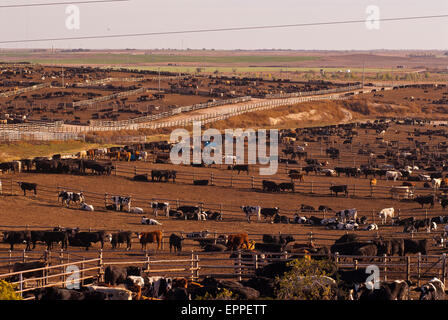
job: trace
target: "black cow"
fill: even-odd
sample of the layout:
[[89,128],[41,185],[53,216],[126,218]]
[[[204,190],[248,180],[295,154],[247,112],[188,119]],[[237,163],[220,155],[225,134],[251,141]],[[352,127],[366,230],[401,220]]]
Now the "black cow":
[[[79,246],[84,247],[87,251],[93,242],[94,243],[100,242],[101,244],[101,249],[103,249],[104,245],[104,243],[107,239],[109,235],[107,235],[105,231],[98,231],[94,232],[80,232],[71,237],[68,238],[69,245],[72,246]],[[109,241],[111,241],[111,239],[109,236]]]
[[169,238],[170,251],[170,253],[173,248],[174,252],[178,252],[182,251],[182,241],[185,240],[181,237],[175,234],[171,234]]
[[[17,272],[31,270],[38,269],[46,267],[46,263],[43,261],[33,261],[29,262],[18,262],[14,263],[12,272]],[[44,277],[44,270],[39,270],[35,271],[27,272],[22,273],[24,279],[25,278],[40,278]],[[18,276],[13,276],[11,280],[15,281],[19,281],[19,276],[17,275]],[[41,284],[42,280],[37,280],[39,284],[40,282]]]
[[208,243],[203,246],[203,251],[206,252],[223,252],[227,250],[227,248],[224,244],[220,244]]
[[24,193],[24,196],[26,196],[26,191],[34,191],[34,194],[37,195],[37,185],[36,183],[18,182],[17,182]]
[[101,292],[90,292],[85,289],[81,289],[80,291],[76,290],[68,289],[53,287],[48,287],[44,288],[41,288],[33,290],[34,295],[36,300],[41,301],[69,300],[95,300],[99,301],[106,300],[107,298],[106,294]]
[[284,244],[276,243],[257,243],[259,242],[255,243],[255,250],[261,251],[264,252],[271,252],[276,253],[283,252],[284,250],[285,245]]
[[339,195],[337,194],[343,192],[347,198],[348,196],[348,189],[347,185],[340,185],[338,186],[332,186],[329,188],[331,192],[331,194],[335,193],[336,195],[337,196]]
[[47,244],[47,250],[51,250],[53,243],[61,243],[61,249],[67,249],[68,241],[68,233],[63,231],[45,231],[44,235],[43,235],[45,243]]
[[276,214],[276,216],[275,214],[272,221],[274,221],[272,222],[277,224],[280,223],[288,224],[290,223],[290,219],[287,216],[283,215]]
[[429,248],[429,244],[427,240],[427,239],[418,240],[408,239],[404,239],[404,255],[408,253],[413,253],[415,254],[420,253],[425,256],[428,252]]
[[278,187],[281,191],[290,190],[291,192],[295,192],[295,188],[294,183],[280,183],[278,186]]
[[333,209],[329,207],[324,205],[320,205],[318,208],[318,211],[329,212],[329,211],[333,211]]
[[239,175],[241,171],[246,171],[248,175],[249,173],[249,165],[229,165],[228,168],[228,170],[237,170],[238,172]]
[[119,248],[122,243],[126,243],[126,249],[129,250],[131,249],[131,246],[132,232],[128,231],[122,231],[124,232],[112,233],[110,237],[112,249]]
[[281,244],[285,245],[291,242],[295,241],[294,237],[290,235],[278,235],[280,236],[274,235],[264,234],[262,237],[263,244],[264,243],[268,243]]
[[427,196],[420,196],[415,198],[414,201],[415,201],[420,204],[423,209],[424,205],[425,204],[430,204],[430,208],[433,208],[434,206],[434,197],[433,195],[429,195]]
[[142,174],[140,175],[135,175],[133,178],[134,181],[140,181],[147,182],[149,181],[148,176],[148,174]]
[[114,266],[107,266],[104,271],[104,281],[106,284],[114,286],[119,284],[126,283],[126,280],[128,276],[141,276],[141,272],[142,272],[141,268],[137,268],[133,266],[132,266],[125,268]]
[[424,229],[426,229],[430,227],[431,222],[432,221],[428,218],[424,219],[421,219],[417,220],[413,223],[413,227],[418,231],[423,228]]
[[193,183],[195,185],[200,185],[205,186],[203,185],[208,185],[209,181],[210,180],[194,180]]
[[272,181],[267,180],[263,180],[262,182],[263,192],[267,191],[270,192],[276,192],[280,191],[279,185],[276,183]]
[[151,173],[151,178],[153,182],[155,179],[159,182],[163,181],[161,180],[164,179],[166,183],[170,179],[172,179],[173,183],[175,182],[177,172],[173,170],[152,170]]
[[264,218],[266,221],[267,217],[271,217],[270,218],[271,223],[275,215],[279,214],[279,208],[277,207],[273,207],[275,208],[261,208],[260,213]]
[[4,232],[3,233],[3,242],[6,243],[10,244],[10,250],[13,250],[14,244],[19,244],[26,243],[26,250],[30,250],[31,236],[31,232],[29,231],[6,231]]
[[35,249],[36,243],[39,242],[44,242],[45,244],[45,231],[43,231],[31,230],[31,241],[33,245],[32,249]]
[[308,212],[315,211],[315,208],[312,206],[307,205],[303,204],[301,204],[300,210],[303,212]]
[[444,211],[445,209],[448,205],[448,199],[439,199],[439,203],[440,203],[443,209]]
[[323,219],[322,218],[314,217],[316,216],[312,216],[307,219],[307,220],[310,224],[315,225],[321,225],[321,223]]

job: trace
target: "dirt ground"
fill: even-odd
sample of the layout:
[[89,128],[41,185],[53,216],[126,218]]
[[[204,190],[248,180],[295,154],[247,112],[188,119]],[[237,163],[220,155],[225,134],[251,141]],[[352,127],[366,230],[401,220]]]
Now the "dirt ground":
[[[110,176],[43,174],[32,173],[6,174],[0,176],[3,186],[4,196],[0,197],[1,226],[53,227],[57,226],[112,230],[146,231],[163,229],[165,236],[174,233],[207,230],[221,234],[240,232],[247,232],[253,240],[259,241],[263,233],[293,233],[304,242],[309,238],[309,233],[313,232],[317,244],[329,244],[346,231],[327,230],[322,226],[317,226],[290,224],[273,224],[264,221],[248,223],[240,207],[244,205],[259,205],[263,207],[279,207],[281,213],[291,218],[302,204],[314,206],[327,205],[335,211],[344,209],[357,208],[360,216],[365,215],[369,222],[379,223],[378,212],[383,208],[393,207],[401,210],[401,217],[414,216],[418,217],[446,215],[440,205],[436,204],[434,209],[421,209],[416,202],[391,199],[387,191],[392,185],[401,185],[402,181],[388,181],[384,179],[378,179],[377,189],[371,198],[369,179],[362,176],[358,178],[341,176],[331,177],[310,173],[303,182],[296,182],[296,192],[269,193],[261,191],[261,180],[266,179],[279,182],[288,182],[287,171],[305,164],[302,159],[297,166],[280,164],[276,176],[259,176],[258,165],[254,166],[248,175],[244,172],[238,174],[227,169],[227,165],[217,165],[211,168],[200,168],[183,165],[159,164],[139,161],[131,162],[116,162],[117,172]],[[147,217],[154,218],[150,205],[151,201],[168,201],[173,208],[178,205],[197,205],[202,202],[206,210],[223,211],[223,221],[184,221],[160,216],[156,218],[163,226],[145,226],[140,224],[141,215],[123,212],[105,211],[104,200],[106,192],[108,199],[112,195],[131,195],[133,200],[132,205],[143,208]],[[368,130],[367,135],[363,130],[359,130],[359,135],[354,140],[352,145],[334,144],[331,140],[325,144],[318,142],[310,142],[307,148],[312,158],[322,161],[329,161],[328,167],[358,165],[367,161],[367,156],[357,154],[357,145],[364,146],[368,143],[373,152],[378,153],[386,151],[375,144],[377,134],[373,130]],[[94,205],[95,212],[81,211],[74,207],[66,208],[57,202],[57,190],[83,191],[88,204]],[[172,169],[178,172],[176,183],[168,182],[136,182],[131,179],[136,174],[150,173],[152,169]],[[383,139],[400,141],[400,148],[412,144],[404,138],[415,127],[395,125],[387,131]],[[15,181],[34,182],[38,184],[38,194],[23,196]],[[381,225],[378,234],[383,235],[408,237],[408,234],[402,234],[403,228],[391,226],[389,221],[386,226]],[[348,184],[350,192],[348,197],[330,195],[328,188],[330,183],[334,185]],[[325,148],[333,145],[341,148],[341,159],[331,160],[325,154]],[[193,179],[209,179],[213,173],[214,186],[197,186],[192,184]],[[438,137],[419,136],[419,140],[435,145],[444,139]],[[420,194],[430,194],[431,191],[423,188],[423,182],[417,182],[416,188]],[[418,235],[431,238],[440,233],[441,227],[429,234],[422,232]],[[372,238],[377,232],[359,231],[358,234]],[[324,216],[320,211],[312,214],[319,217]],[[14,196],[9,196],[11,189],[11,177]],[[311,181],[314,187],[313,194],[310,193]],[[413,173],[425,173],[422,169]],[[327,213],[327,218],[335,214]],[[252,176],[255,182],[252,189]],[[2,245],[2,250],[6,250],[6,246]],[[196,245],[195,250],[200,248]]]

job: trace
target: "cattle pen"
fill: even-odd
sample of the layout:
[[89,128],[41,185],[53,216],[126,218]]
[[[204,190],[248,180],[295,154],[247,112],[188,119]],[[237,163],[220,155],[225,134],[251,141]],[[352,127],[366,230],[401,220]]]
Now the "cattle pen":
[[[263,267],[271,263],[287,262],[297,258],[310,257],[317,259],[325,258],[331,260],[341,270],[348,269],[361,270],[373,265],[378,267],[379,272],[377,280],[386,282],[397,279],[405,279],[419,286],[421,282],[438,276],[445,284],[446,276],[446,254],[438,255],[392,256],[348,256],[335,253],[328,256],[322,256],[306,253],[291,253],[287,252],[273,253],[258,253],[253,251],[243,250],[234,251],[229,259],[229,252],[225,254],[209,253],[191,251],[182,253],[178,259],[165,259],[140,251],[118,251],[104,250],[92,251],[88,255],[82,251],[62,251],[9,252],[0,255],[0,269],[8,272],[0,274],[0,279],[6,279],[16,286],[16,292],[21,294],[25,299],[33,299],[32,291],[36,289],[56,286],[61,287],[73,288],[78,285],[88,286],[96,282],[101,283],[104,279],[104,269],[108,266],[136,266],[141,267],[143,272],[149,276],[160,276],[174,278],[185,278],[195,281],[205,277],[214,277],[220,279],[235,279],[239,281],[262,274]],[[20,271],[11,271],[19,264],[23,266],[37,261],[42,262],[43,266],[38,268],[28,269],[24,268]],[[117,252],[128,257],[117,256]]]
[[[226,221],[244,221],[246,220],[241,209],[241,205],[225,205],[216,202],[212,203],[178,198],[172,199],[157,197],[145,197],[141,195],[129,195],[132,199],[133,205],[137,205],[145,209],[149,207],[152,202],[159,201],[168,202],[171,208],[177,208],[183,205],[194,205],[206,210],[217,211]],[[82,190],[68,186],[58,185],[46,185],[38,184],[39,196],[42,196],[51,201],[58,198],[57,195],[63,190],[69,190],[75,192],[82,192],[88,200],[89,204],[94,204],[98,211],[106,211],[106,206],[111,196],[115,194],[108,192],[104,193]],[[393,195],[389,192],[392,187],[374,186],[357,187],[353,185],[354,190],[358,190],[358,195],[350,194],[351,189],[349,185],[349,197],[352,199],[394,199]],[[398,209],[395,218],[419,217],[424,218],[436,217],[445,214],[445,210],[430,209],[421,207],[421,209]],[[318,197],[331,196],[329,188],[336,184],[330,183],[325,183],[313,184],[311,181],[309,187],[303,187],[303,192],[299,192],[299,187],[294,193]],[[279,206],[279,213],[286,215],[303,214],[310,214],[323,219],[334,216],[336,212],[332,211],[310,211],[302,212],[299,206],[294,208]],[[0,179],[2,186],[2,196],[16,196],[23,192],[18,185],[19,181],[11,177]],[[250,177],[249,179],[241,178],[230,179],[233,188],[238,181],[243,184],[247,184],[245,188],[241,187],[241,189],[246,189],[265,194],[280,194],[276,192],[263,192],[260,183],[261,179],[257,179]],[[370,219],[371,223],[380,223],[379,210],[367,210],[359,209],[357,212],[359,216],[364,216]],[[201,177],[200,175],[186,173],[185,177],[192,177],[187,179],[191,181]],[[399,200],[404,203],[410,203],[415,201],[411,198]],[[436,193],[442,193],[448,191],[448,188],[439,188]],[[415,192],[428,190],[421,188],[412,188]],[[345,196],[333,196],[336,199],[346,197]],[[258,181],[257,185],[253,182]],[[280,192],[282,195],[286,192]],[[364,195],[360,193],[364,191]]]

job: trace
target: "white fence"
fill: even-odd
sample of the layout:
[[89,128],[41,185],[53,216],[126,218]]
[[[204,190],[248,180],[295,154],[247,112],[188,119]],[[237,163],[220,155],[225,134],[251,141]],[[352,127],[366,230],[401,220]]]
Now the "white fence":
[[22,140],[35,141],[55,141],[80,140],[85,141],[85,134],[66,132],[54,132],[32,131],[0,131],[0,141],[18,141]]

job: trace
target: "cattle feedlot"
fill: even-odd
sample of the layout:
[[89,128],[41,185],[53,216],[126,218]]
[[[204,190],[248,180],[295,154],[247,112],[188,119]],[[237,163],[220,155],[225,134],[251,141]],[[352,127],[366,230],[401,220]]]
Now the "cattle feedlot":
[[[347,5],[347,13],[315,17],[298,3],[288,5],[301,12],[295,19],[262,2],[251,18],[239,23],[241,10],[223,2],[219,14],[208,7],[174,0],[168,15],[151,6],[151,24],[140,30],[136,22],[148,20],[136,11],[149,12],[148,3],[121,0],[76,2],[66,8],[65,29],[52,36],[55,26],[42,15],[42,28],[26,36],[11,22],[9,38],[0,38],[0,300],[139,300],[145,304],[157,305],[156,300],[188,302],[188,309],[176,315],[198,315],[189,309],[196,300],[234,300],[237,304],[293,300],[448,300],[448,50],[439,39],[448,39],[431,21],[446,22],[445,8],[431,8],[441,16],[397,13],[388,7]],[[109,2],[107,22],[97,31],[86,29],[101,22],[89,20],[104,3]],[[25,5],[37,13],[70,4],[44,2]],[[410,31],[398,37],[388,24],[392,21]],[[180,22],[187,17],[198,24],[186,31]],[[19,11],[23,4],[0,6],[0,11],[14,8]],[[422,4],[416,4],[415,12],[431,12]],[[215,17],[208,27],[199,16]],[[124,17],[133,9],[133,20]],[[382,21],[383,8],[390,16]],[[350,45],[347,35],[358,40]]]

